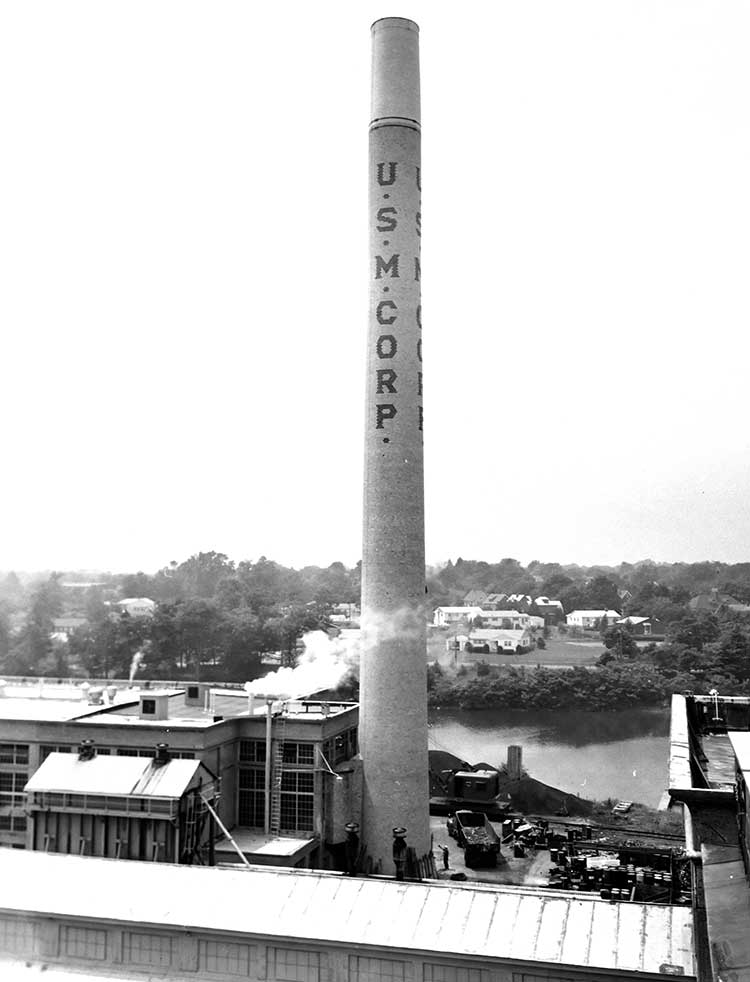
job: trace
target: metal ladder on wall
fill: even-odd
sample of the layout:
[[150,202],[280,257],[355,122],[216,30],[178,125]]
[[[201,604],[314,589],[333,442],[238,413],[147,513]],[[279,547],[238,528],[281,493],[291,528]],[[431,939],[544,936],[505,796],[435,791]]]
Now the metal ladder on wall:
[[284,747],[286,716],[285,706],[278,721],[272,761],[273,770],[271,784],[270,821],[270,834],[276,836],[280,835],[281,819],[281,795],[284,755]]

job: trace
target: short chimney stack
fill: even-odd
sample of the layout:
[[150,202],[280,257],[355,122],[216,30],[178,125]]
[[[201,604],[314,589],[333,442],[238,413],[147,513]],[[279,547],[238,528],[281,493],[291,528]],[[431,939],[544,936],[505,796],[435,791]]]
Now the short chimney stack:
[[94,741],[90,739],[83,739],[79,745],[78,752],[78,759],[81,761],[85,761],[93,759],[96,755]]
[[169,762],[170,758],[169,748],[167,743],[158,743],[155,748],[155,754],[153,762],[155,767],[161,767],[165,765]]

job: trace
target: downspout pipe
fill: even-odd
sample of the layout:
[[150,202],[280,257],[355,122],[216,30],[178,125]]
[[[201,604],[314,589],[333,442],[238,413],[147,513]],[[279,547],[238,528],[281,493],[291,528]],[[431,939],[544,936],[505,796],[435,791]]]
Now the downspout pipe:
[[266,836],[270,834],[270,799],[271,795],[272,733],[272,713],[273,699],[267,699],[266,734],[265,772],[264,785],[265,792],[264,797],[264,828]]

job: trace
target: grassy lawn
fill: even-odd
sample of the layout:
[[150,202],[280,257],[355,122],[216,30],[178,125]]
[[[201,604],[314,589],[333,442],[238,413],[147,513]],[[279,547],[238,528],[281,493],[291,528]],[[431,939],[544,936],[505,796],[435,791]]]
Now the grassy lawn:
[[[526,654],[501,656],[503,664],[533,667],[538,664],[544,665],[569,667],[595,664],[604,649],[602,641],[593,641],[567,640],[565,636],[556,635],[546,640],[546,646],[544,650],[539,649],[530,651]],[[452,655],[445,648],[446,635],[436,633],[428,636],[428,659],[446,665],[451,663]],[[481,661],[481,655],[477,656]]]

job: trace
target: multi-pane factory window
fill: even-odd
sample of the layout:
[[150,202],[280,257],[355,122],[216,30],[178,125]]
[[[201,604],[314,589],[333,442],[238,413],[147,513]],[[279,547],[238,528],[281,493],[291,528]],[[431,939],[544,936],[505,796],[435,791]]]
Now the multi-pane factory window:
[[34,925],[26,920],[13,918],[0,920],[0,951],[22,954],[28,956],[34,949]]
[[285,742],[283,745],[283,764],[303,766],[312,766],[314,763],[314,744],[308,743]]
[[72,748],[68,745],[63,745],[41,744],[40,747],[40,763],[44,761],[52,752],[71,753]]
[[25,831],[27,826],[27,820],[24,815],[14,814],[0,814],[0,830],[5,831],[16,831],[18,832]]
[[247,945],[210,941],[199,941],[199,958],[200,970],[221,975],[248,976],[250,967],[251,947]]
[[262,828],[265,822],[265,794],[264,773],[261,769],[239,768],[238,816],[238,825],[247,827]]
[[265,763],[266,746],[265,741],[255,740],[240,740],[239,749],[239,758],[240,762],[257,763]]
[[280,814],[281,828],[286,831],[311,831],[314,826],[314,775],[310,773],[287,772],[282,774],[281,787],[281,807]]
[[28,765],[29,761],[29,744],[0,743],[0,764]]
[[125,960],[139,965],[168,967],[171,963],[172,953],[172,938],[164,936],[133,932],[125,934]]
[[106,959],[106,931],[102,930],[68,926],[64,926],[62,930],[62,949],[64,954],[70,957],[83,959],[102,960]]
[[406,962],[387,959],[353,956],[349,956],[349,982],[405,982],[406,976]]
[[423,982],[489,982],[491,972],[481,969],[424,963]]
[[17,771],[15,772],[0,772],[0,805],[23,804],[24,798],[23,794],[24,788],[28,780],[28,773]]
[[320,955],[316,952],[312,952],[282,948],[272,948],[273,978],[279,982],[319,982],[320,972]]

